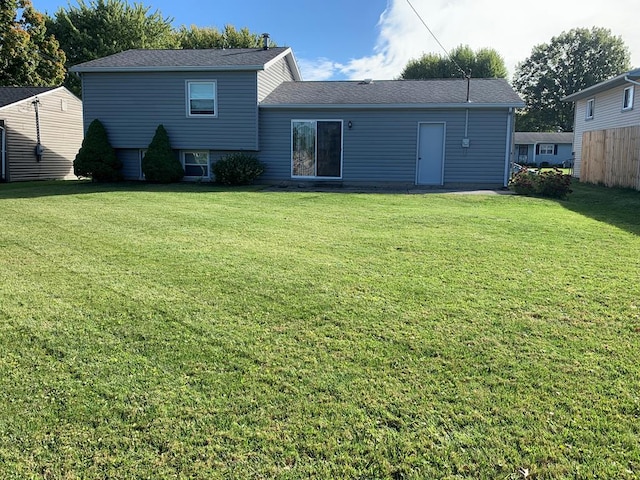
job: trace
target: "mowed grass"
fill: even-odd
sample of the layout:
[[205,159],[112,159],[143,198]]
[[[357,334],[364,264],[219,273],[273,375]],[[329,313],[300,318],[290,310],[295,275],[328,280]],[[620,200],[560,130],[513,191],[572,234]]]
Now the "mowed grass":
[[128,184],[110,186],[70,183],[0,184],[0,478],[90,479],[429,478],[638,478],[640,470],[640,193],[580,185],[566,202],[514,196],[363,194],[231,190],[202,185],[155,186]]

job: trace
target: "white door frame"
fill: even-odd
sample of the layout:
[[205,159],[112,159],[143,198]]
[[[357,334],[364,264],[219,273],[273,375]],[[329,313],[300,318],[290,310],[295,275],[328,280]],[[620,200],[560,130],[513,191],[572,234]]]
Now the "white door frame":
[[[444,162],[446,154],[446,122],[426,122],[418,122],[417,133],[417,149],[416,154],[415,185],[422,185],[419,182],[419,163],[421,159],[420,154],[420,134],[421,126],[427,124],[437,124],[443,126],[442,147],[441,172],[441,176],[440,180],[438,184],[430,184],[433,185],[444,185]],[[425,185],[430,185],[428,184],[422,184]]]
[[0,125],[0,158],[1,156],[0,165],[0,180],[5,181],[7,180],[6,155],[6,131],[4,125]]

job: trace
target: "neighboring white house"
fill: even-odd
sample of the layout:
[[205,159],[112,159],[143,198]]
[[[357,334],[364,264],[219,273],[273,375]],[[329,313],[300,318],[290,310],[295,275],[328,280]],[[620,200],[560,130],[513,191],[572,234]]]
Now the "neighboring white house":
[[53,179],[75,179],[73,162],[83,140],[82,101],[64,87],[0,87],[0,181],[19,181]]
[[567,96],[562,100],[575,102],[574,133],[573,149],[574,153],[574,176],[580,178],[582,164],[583,136],[584,132],[601,131],[626,127],[640,126],[640,68],[622,74],[613,78]]

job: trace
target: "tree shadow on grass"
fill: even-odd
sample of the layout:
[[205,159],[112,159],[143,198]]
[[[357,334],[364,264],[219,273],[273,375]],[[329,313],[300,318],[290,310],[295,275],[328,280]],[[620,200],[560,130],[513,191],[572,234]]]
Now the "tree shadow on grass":
[[580,214],[625,230],[636,235],[640,235],[640,192],[630,189],[613,188],[577,182],[572,185],[573,193],[569,195],[568,200],[560,202],[563,207]]
[[56,180],[54,181],[41,181],[6,183],[0,183],[0,202],[5,199],[32,198],[66,195],[78,195],[113,192],[142,192],[197,193],[247,192],[262,190],[265,186],[229,187],[222,186],[212,183],[183,182],[170,184],[156,184],[140,181],[129,181],[113,183],[100,183],[88,181],[64,180]]

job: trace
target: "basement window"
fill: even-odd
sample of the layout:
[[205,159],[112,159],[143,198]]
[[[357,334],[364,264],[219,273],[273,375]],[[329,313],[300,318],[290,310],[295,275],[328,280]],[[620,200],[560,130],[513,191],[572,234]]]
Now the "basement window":
[[182,162],[185,172],[185,179],[210,179],[209,168],[209,151],[187,151],[182,153]]

